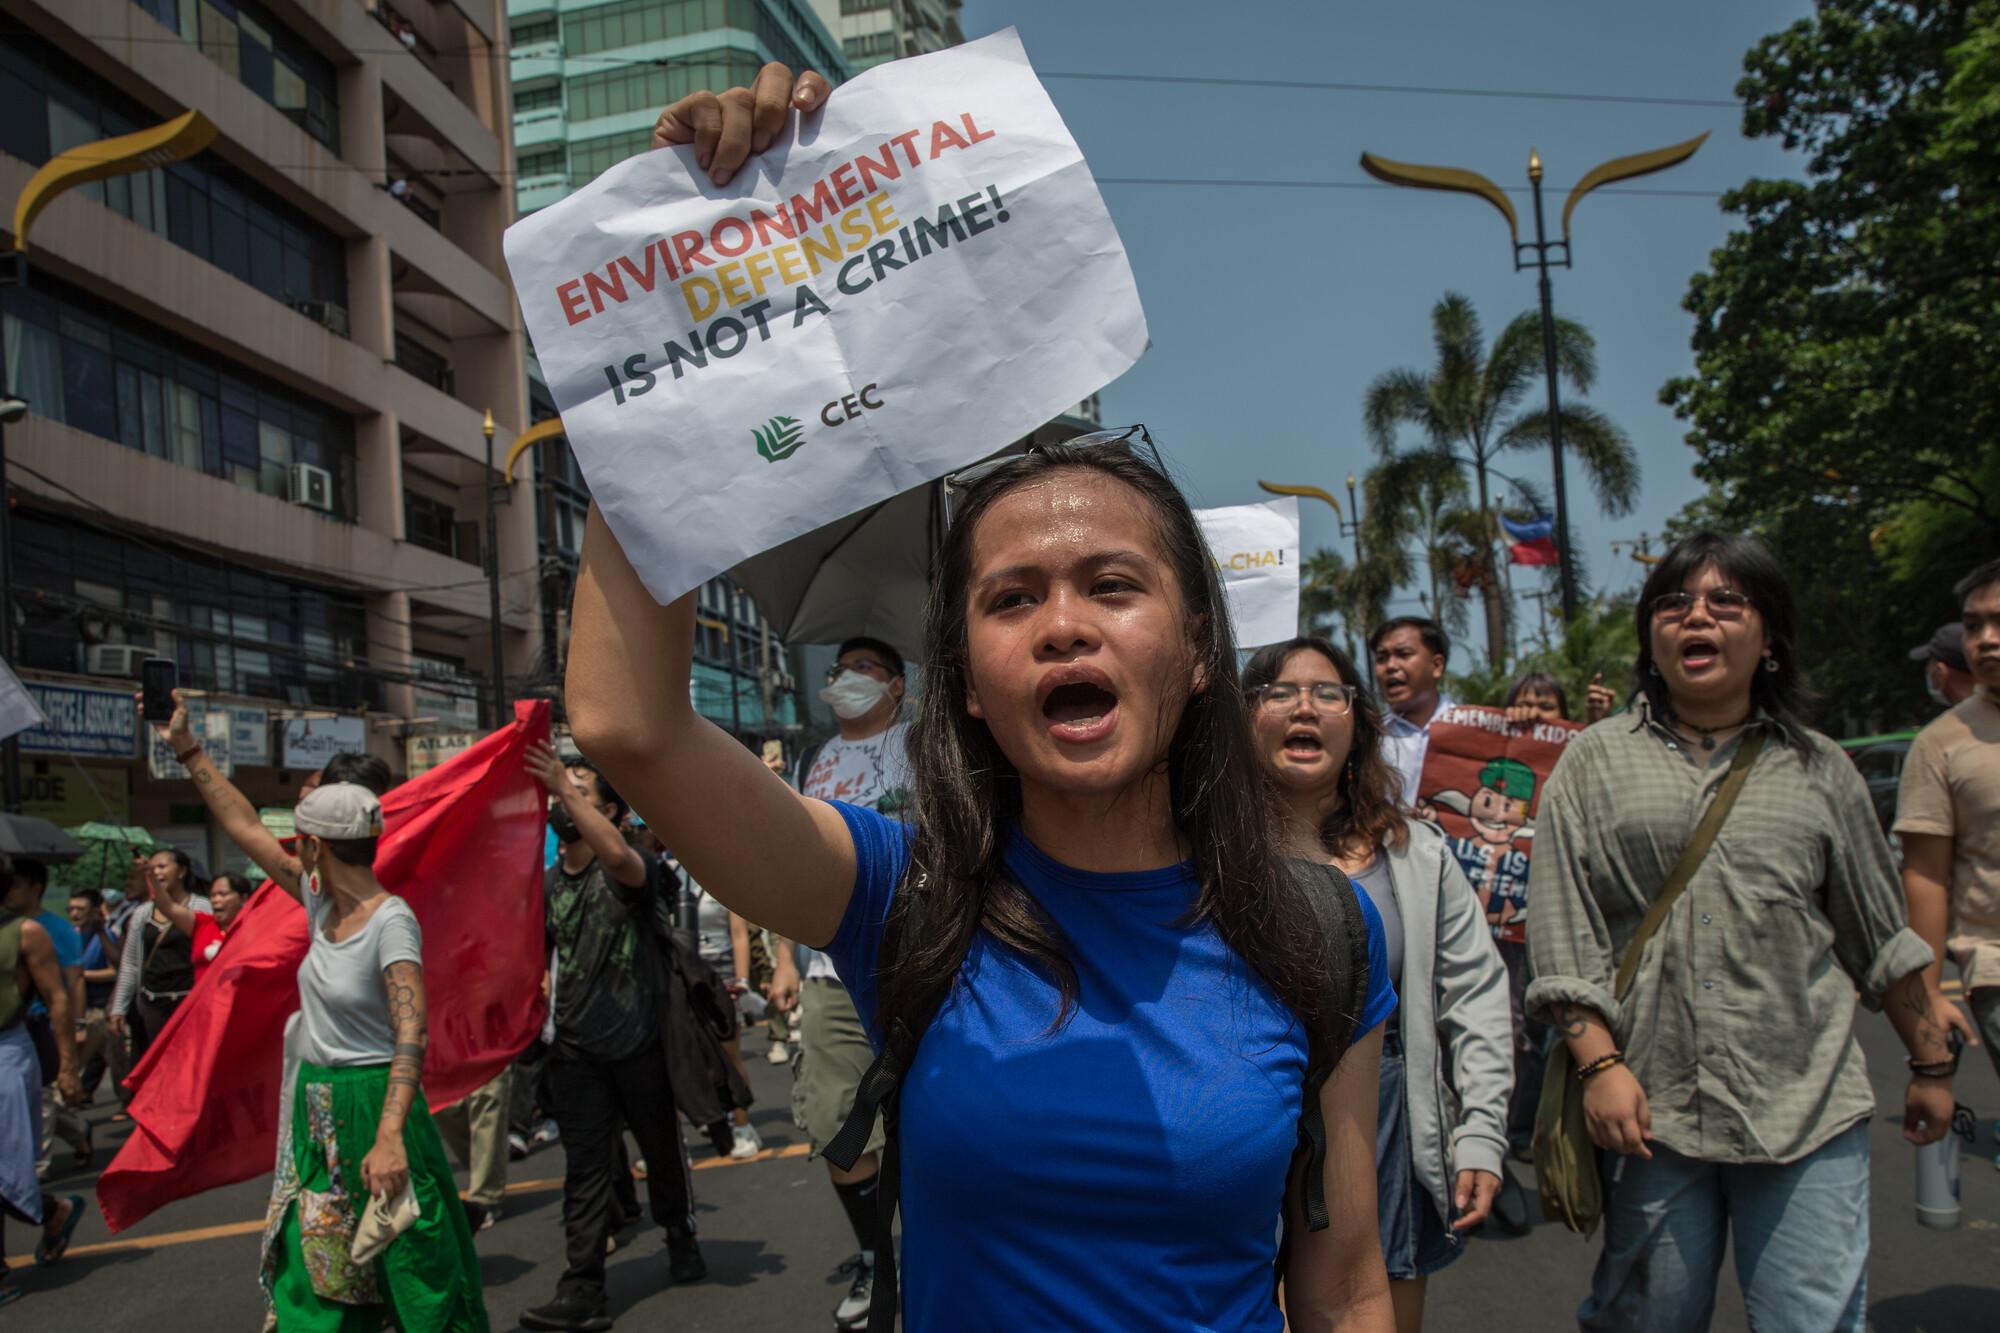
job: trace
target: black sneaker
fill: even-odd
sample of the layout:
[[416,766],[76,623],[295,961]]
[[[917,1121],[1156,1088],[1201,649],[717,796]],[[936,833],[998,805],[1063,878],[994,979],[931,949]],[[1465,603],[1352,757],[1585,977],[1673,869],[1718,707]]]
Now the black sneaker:
[[520,1317],[521,1324],[530,1329],[554,1331],[558,1333],[600,1333],[613,1327],[613,1319],[608,1315],[603,1296],[590,1297],[580,1293],[559,1293],[553,1301],[525,1312]]
[[467,1200],[463,1205],[470,1230],[475,1234],[491,1228],[499,1219],[501,1212],[499,1205],[491,1206]]
[[699,1281],[705,1278],[708,1272],[696,1238],[692,1233],[676,1234],[670,1230],[667,1236],[668,1263],[670,1279],[676,1283],[687,1283]]
[[857,1254],[845,1263],[839,1271],[843,1273],[852,1271],[854,1275],[849,1291],[834,1312],[836,1328],[841,1333],[855,1333],[867,1326],[872,1305],[872,1295],[874,1280],[874,1263],[864,1256]]

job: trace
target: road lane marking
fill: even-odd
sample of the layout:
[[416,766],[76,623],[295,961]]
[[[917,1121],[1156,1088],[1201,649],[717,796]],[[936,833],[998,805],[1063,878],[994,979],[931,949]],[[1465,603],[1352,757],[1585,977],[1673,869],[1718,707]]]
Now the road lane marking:
[[[81,1245],[72,1245],[64,1254],[65,1259],[101,1254],[140,1252],[212,1240],[261,1233],[266,1222],[258,1220]],[[802,1142],[765,1150],[753,1158],[739,1160],[726,1157],[706,1158],[690,1165],[693,1170],[754,1165],[761,1162],[804,1157],[811,1152],[810,1144]],[[561,1177],[511,1183],[504,1192],[509,1195],[561,1188],[563,1181]],[[6,1257],[8,1266],[34,1266],[34,1256],[30,1253]]]

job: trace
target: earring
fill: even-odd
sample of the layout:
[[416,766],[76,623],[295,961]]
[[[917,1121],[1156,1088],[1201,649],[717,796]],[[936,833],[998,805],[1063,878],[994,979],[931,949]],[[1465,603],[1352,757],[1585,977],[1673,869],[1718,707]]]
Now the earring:
[[1766,672],[1775,673],[1780,669],[1779,664],[1774,656],[1766,655],[1763,662],[1763,668]]
[[1657,677],[1661,674],[1656,662],[1648,664],[1648,673],[1652,676]]

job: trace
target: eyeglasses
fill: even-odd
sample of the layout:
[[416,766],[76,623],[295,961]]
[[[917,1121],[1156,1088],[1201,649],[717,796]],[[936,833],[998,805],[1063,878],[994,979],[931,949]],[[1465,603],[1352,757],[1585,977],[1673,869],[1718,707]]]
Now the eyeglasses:
[[1679,623],[1690,614],[1697,602],[1704,602],[1711,617],[1718,621],[1732,622],[1742,620],[1752,604],[1748,596],[1738,590],[1723,588],[1700,594],[1681,592],[1664,593],[1655,599],[1652,605],[1654,619],[1667,623]]
[[1307,687],[1287,682],[1276,682],[1258,687],[1251,692],[1259,707],[1268,712],[1286,711],[1296,706],[1303,691],[1309,689],[1313,705],[1337,716],[1350,713],[1357,690],[1352,685],[1320,682]]
[[[1088,433],[1053,443],[1063,449],[1084,449],[1101,448],[1121,451],[1145,463],[1163,476],[1168,476],[1165,464],[1145,425],[1141,423],[1122,428]],[[1044,445],[1032,445],[1020,453],[1007,453],[948,475],[943,479],[944,523],[948,528],[953,520],[956,501],[975,484],[1005,466],[1033,454],[1044,452]]]
[[897,673],[888,665],[871,658],[859,658],[849,662],[836,662],[829,667],[826,674],[826,681],[831,684],[849,671],[860,671],[866,673],[880,672],[891,677]]

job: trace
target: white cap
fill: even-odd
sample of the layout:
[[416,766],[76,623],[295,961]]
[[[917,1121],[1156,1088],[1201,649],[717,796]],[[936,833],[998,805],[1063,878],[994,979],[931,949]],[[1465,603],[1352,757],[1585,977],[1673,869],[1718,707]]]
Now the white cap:
[[356,783],[322,784],[300,801],[293,812],[297,833],[338,840],[360,840],[380,837],[383,831],[383,819],[379,799],[368,789]]

